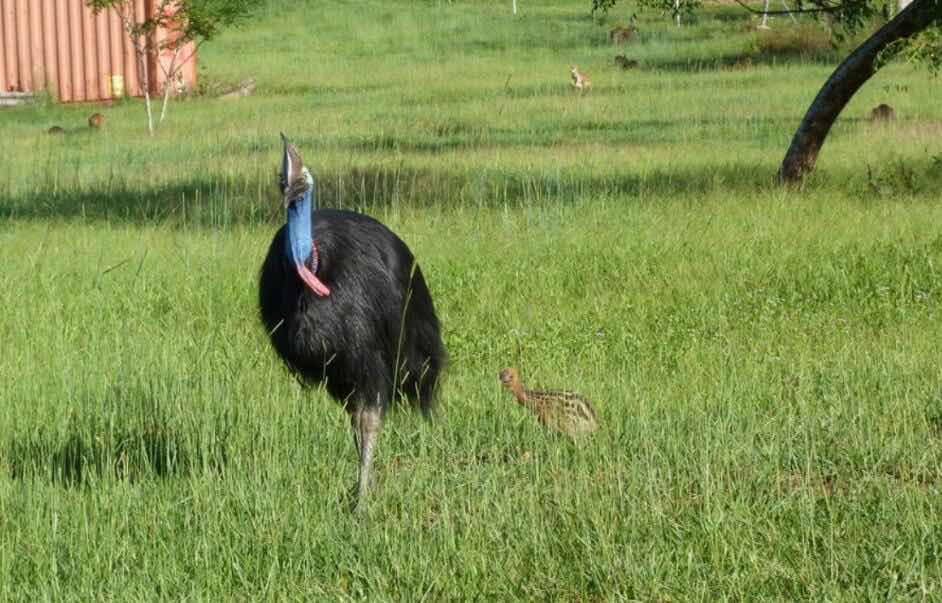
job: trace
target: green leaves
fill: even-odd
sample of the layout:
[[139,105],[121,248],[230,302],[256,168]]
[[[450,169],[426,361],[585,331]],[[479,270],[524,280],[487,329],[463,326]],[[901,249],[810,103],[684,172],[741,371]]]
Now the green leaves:
[[[143,21],[135,22],[129,34],[134,35],[148,35],[158,29],[166,29],[177,33],[174,43],[200,42],[210,40],[225,28],[248,18],[254,9],[262,4],[261,0],[162,0],[156,5],[153,14]],[[132,11],[132,0],[86,0],[86,4],[96,12],[109,9],[120,11]]]
[[[846,38],[860,31],[877,19],[887,21],[900,11],[892,0],[846,0],[842,1],[820,0],[798,0],[791,5],[793,15],[802,13],[824,20],[834,36],[839,40]],[[638,5],[642,8],[674,16],[689,17],[702,8],[701,0],[638,0]],[[927,36],[918,44],[913,43],[912,48],[915,52],[909,55],[913,60],[938,65],[941,47],[938,41],[939,34],[936,30],[935,37]],[[592,13],[600,12],[605,13],[616,4],[619,0],[592,0]],[[739,2],[745,11],[761,14],[762,10],[758,5],[751,7],[744,0]],[[942,3],[938,0],[915,0],[915,2],[934,3],[942,20]],[[778,13],[782,9],[776,9],[769,14]]]
[[889,46],[878,58],[878,63],[882,65],[894,58],[899,58],[913,64],[925,67],[932,73],[937,75],[942,68],[942,27],[938,23],[933,26],[907,40],[901,40]]

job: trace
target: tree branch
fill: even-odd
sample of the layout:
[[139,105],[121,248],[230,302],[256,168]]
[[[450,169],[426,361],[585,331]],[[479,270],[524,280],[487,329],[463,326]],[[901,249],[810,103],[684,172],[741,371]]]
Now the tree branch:
[[824,13],[829,14],[837,13],[846,11],[858,6],[862,6],[866,3],[858,1],[843,3],[835,5],[823,5],[816,8],[798,8],[791,10],[785,10],[767,11],[753,8],[749,6],[742,0],[735,0],[742,8],[751,13],[761,15],[783,15],[806,14]]

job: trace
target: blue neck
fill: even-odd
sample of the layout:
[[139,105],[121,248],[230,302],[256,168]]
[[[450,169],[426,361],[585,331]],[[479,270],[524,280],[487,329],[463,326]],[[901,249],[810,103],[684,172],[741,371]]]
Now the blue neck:
[[311,256],[313,247],[312,227],[313,191],[313,185],[302,197],[290,203],[287,209],[287,225],[286,252],[288,259],[295,265],[307,263]]

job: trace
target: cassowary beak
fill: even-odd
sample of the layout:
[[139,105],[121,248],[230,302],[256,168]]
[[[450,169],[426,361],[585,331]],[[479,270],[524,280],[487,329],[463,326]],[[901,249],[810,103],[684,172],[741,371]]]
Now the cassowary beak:
[[285,208],[305,193],[309,186],[304,170],[303,162],[296,148],[289,141],[283,133],[281,135],[284,147],[281,179],[280,183],[283,196],[283,200]]

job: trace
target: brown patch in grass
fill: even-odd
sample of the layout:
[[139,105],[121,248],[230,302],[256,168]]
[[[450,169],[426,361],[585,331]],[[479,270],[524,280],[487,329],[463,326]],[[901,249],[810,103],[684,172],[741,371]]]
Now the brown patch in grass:
[[635,33],[635,29],[630,26],[617,26],[609,31],[609,40],[614,45],[622,45],[631,41]]
[[909,470],[903,467],[886,467],[884,471],[885,476],[896,482],[902,486],[912,486],[924,490],[940,484],[940,477],[938,474],[914,471]]
[[734,70],[741,70],[753,68],[755,66],[751,55],[744,55],[735,59],[732,63],[728,65],[728,68]]
[[817,26],[810,25],[806,26],[757,31],[752,44],[751,55],[769,59],[774,58],[789,58],[808,59],[828,57],[834,53],[835,47],[830,34]]
[[868,484],[890,483],[893,488],[911,487],[921,490],[928,490],[939,486],[942,481],[938,474],[915,471],[899,467],[885,467],[882,471],[878,469],[860,476],[842,477],[833,474],[823,475],[808,475],[794,472],[790,472],[780,476],[777,481],[777,491],[783,494],[809,494],[816,499],[827,499],[851,495],[852,486],[856,491]]
[[920,143],[920,141],[937,141],[942,135],[942,120],[921,119],[917,120],[903,119],[890,122],[868,120],[863,123],[872,124],[874,130],[878,130],[885,125],[888,137],[897,138],[908,143]]
[[794,494],[806,492],[810,494],[815,498],[830,498],[836,495],[846,495],[850,489],[846,481],[839,480],[836,476],[830,475],[821,476],[817,475],[808,475],[792,472],[779,477],[778,484],[778,490],[785,494]]

